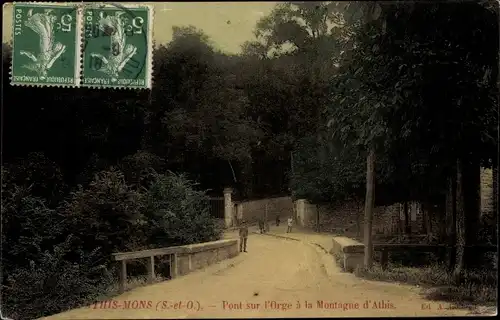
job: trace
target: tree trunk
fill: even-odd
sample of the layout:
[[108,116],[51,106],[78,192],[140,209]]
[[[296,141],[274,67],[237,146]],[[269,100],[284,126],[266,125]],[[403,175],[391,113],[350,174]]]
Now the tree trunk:
[[426,234],[427,234],[429,239],[432,239],[433,235],[432,215],[432,211],[430,211],[432,207],[432,205],[428,204],[427,206],[423,207],[422,206],[422,211],[424,214],[424,209],[426,210],[425,213],[424,220],[425,218]]
[[357,230],[356,234],[358,238],[361,236],[361,223],[360,204],[357,200],[356,203],[357,203],[356,214],[356,224]]
[[446,243],[448,238],[447,239],[446,226],[446,214],[445,210],[441,210],[441,208],[435,208],[437,209],[435,213],[438,219],[438,230],[439,228],[438,234],[439,234],[438,238],[440,243]]
[[373,264],[373,253],[372,230],[372,223],[374,206],[375,186],[375,153],[372,147],[367,157],[366,187],[365,207],[364,226],[364,267],[370,269]]
[[242,170],[243,196],[248,199],[252,198],[253,194],[253,159],[251,155],[249,155],[249,157],[244,159],[242,165]]
[[405,235],[409,235],[411,233],[410,218],[409,210],[409,206],[407,201],[405,201],[404,204],[404,231]]
[[[465,219],[465,242],[467,247],[477,244],[480,224],[481,207],[480,188],[480,166],[478,161],[463,163],[463,180]],[[464,257],[464,261],[465,267],[473,266],[476,263],[480,261],[481,252],[474,250],[466,250]]]
[[446,238],[442,240],[446,240],[448,245],[448,258],[447,256],[448,267],[450,271],[453,270],[455,264],[456,252],[455,248],[456,240],[456,184],[456,171],[448,177],[447,183],[446,198],[445,212],[446,216]]
[[432,239],[432,210],[431,212],[432,206],[429,202],[430,201],[425,201],[425,202],[421,204],[421,209],[423,224],[423,233],[427,235],[428,239]]
[[316,204],[316,230],[319,234],[320,230],[320,209],[318,204]]
[[492,201],[493,215],[495,226],[497,225],[498,205],[499,196],[498,183],[498,162],[494,162],[493,164],[492,171],[492,177],[493,181],[492,186],[493,192]]
[[462,158],[457,160],[456,201],[456,257],[454,270],[453,274],[453,278],[456,284],[460,284],[463,273],[464,263],[464,254],[466,241],[465,222],[465,204],[464,206],[465,199],[464,195],[463,174],[463,162]]
[[268,229],[268,203],[265,204],[264,221],[264,228],[265,232],[266,232],[270,231]]
[[[401,238],[404,232],[404,222],[401,217],[401,212],[403,211],[403,216],[404,214],[404,206],[402,206],[400,203],[399,205],[398,222],[398,238]],[[403,209],[401,208],[403,207]]]
[[290,173],[288,185],[290,186],[291,196],[294,202],[296,200],[295,197],[295,193],[294,186],[295,188],[294,181],[295,178],[294,173],[294,162],[293,151],[290,151],[289,155],[290,157]]
[[[424,207],[423,203],[418,205],[420,206],[420,207],[419,211],[420,210],[422,218],[421,225],[421,233],[424,234],[428,235],[427,229],[428,231],[426,217],[427,215],[423,209],[424,209]],[[418,220],[418,215],[417,217],[417,222]]]

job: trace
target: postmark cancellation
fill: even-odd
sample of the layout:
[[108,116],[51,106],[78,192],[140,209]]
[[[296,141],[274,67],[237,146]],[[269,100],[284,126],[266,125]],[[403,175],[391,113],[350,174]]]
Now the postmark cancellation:
[[111,88],[149,89],[152,85],[153,17],[153,7],[148,5],[79,3],[47,4],[35,3],[15,3],[13,9],[13,49],[11,71],[11,84],[15,85]]
[[152,33],[153,7],[146,5],[137,5],[105,4],[98,6],[89,6],[84,8],[83,13],[84,24],[83,49],[82,86],[88,87],[137,88],[151,88],[152,58]]

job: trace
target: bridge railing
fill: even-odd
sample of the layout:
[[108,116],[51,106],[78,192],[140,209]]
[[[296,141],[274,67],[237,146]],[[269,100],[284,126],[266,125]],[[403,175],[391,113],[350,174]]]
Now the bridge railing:
[[121,261],[121,266],[119,275],[120,281],[120,292],[124,292],[127,281],[127,261],[137,259],[148,259],[147,269],[148,271],[148,282],[151,283],[155,280],[155,257],[167,255],[170,268],[170,278],[174,278],[180,275],[186,274],[192,271],[225,259],[234,257],[239,253],[238,248],[238,240],[230,239],[232,240],[222,240],[181,246],[177,246],[129,252],[114,253],[112,256],[114,261]]
[[147,266],[148,274],[148,283],[152,283],[155,278],[155,257],[169,255],[170,277],[174,278],[176,274],[175,270],[176,264],[176,254],[178,251],[178,247],[166,247],[168,248],[163,248],[139,251],[131,252],[120,253],[116,253],[112,254],[114,261],[121,261],[120,277],[120,292],[124,292],[127,280],[127,261],[130,260],[145,258],[149,259]]

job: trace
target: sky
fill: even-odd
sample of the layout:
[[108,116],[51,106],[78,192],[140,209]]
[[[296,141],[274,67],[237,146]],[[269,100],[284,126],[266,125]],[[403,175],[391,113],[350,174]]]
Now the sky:
[[[216,48],[228,53],[240,53],[242,44],[246,41],[254,39],[253,32],[256,22],[262,17],[270,13],[276,2],[231,2],[160,2],[148,3],[154,6],[154,32],[153,36],[158,44],[168,43],[172,37],[172,26],[185,26],[192,25],[202,30],[210,37]],[[2,38],[3,42],[9,42],[12,37],[12,3],[4,4],[3,17]]]

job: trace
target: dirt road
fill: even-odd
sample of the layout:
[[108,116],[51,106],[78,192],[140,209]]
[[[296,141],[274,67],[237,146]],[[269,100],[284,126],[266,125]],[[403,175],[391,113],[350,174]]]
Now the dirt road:
[[306,242],[287,240],[264,235],[251,234],[248,243],[248,252],[195,273],[169,281],[135,289],[116,297],[113,305],[109,302],[100,306],[77,309],[49,317],[44,319],[89,319],[206,318],[289,317],[398,316],[443,316],[468,314],[468,310],[448,309],[449,304],[427,301],[422,298],[415,287],[361,280],[350,274],[340,272],[331,257],[319,248]]

